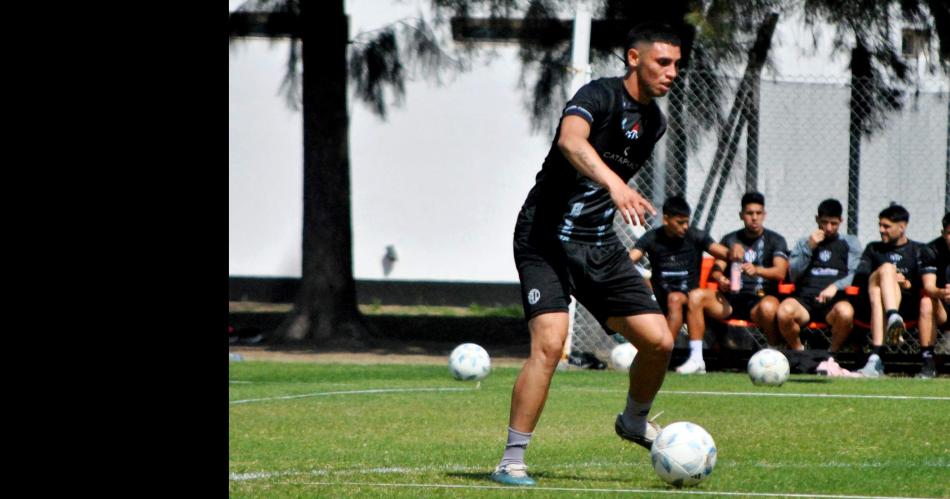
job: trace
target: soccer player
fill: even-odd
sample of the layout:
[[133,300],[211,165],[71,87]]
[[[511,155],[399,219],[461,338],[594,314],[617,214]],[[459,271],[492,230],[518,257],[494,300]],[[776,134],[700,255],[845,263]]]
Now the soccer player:
[[528,474],[524,456],[548,395],[549,387],[568,334],[570,295],[583,304],[606,330],[620,333],[639,350],[630,370],[626,407],[614,422],[618,436],[649,449],[661,427],[646,419],[665,375],[673,345],[667,324],[646,281],[638,272],[611,225],[617,211],[626,223],[646,225],[645,212],[656,213],[649,201],[626,184],[650,156],[667,125],[656,100],[666,94],[676,77],[681,56],[679,36],[667,25],[646,22],[630,30],[625,46],[627,76],[597,79],[581,87],[565,107],[551,147],[518,216],[514,236],[514,254],[522,291],[523,305],[531,337],[530,355],[513,386],[507,442],[500,462],[490,479],[508,485],[535,485],[535,481]]
[[943,229],[940,236],[927,244],[922,261],[921,275],[922,285],[926,298],[921,302],[922,316],[928,306],[931,310],[932,321],[922,320],[918,324],[919,337],[921,348],[922,369],[915,377],[927,379],[936,377],[936,371],[933,357],[934,353],[935,330],[941,325],[948,322],[948,304],[950,304],[950,211],[944,215],[942,221]]
[[673,196],[665,200],[663,207],[662,227],[650,230],[638,239],[634,247],[630,252],[630,258],[637,263],[645,253],[648,257],[652,268],[651,284],[658,303],[666,318],[671,335],[674,341],[684,322],[684,309],[687,303],[689,290],[698,288],[704,250],[717,258],[724,259],[728,258],[728,251],[726,247],[714,241],[706,232],[690,227],[691,208],[682,196]]
[[702,341],[706,330],[705,315],[720,320],[735,318],[753,321],[759,326],[773,345],[780,342],[775,323],[779,302],[777,297],[778,283],[785,277],[788,267],[788,253],[786,239],[777,233],[765,228],[763,224],[766,216],[764,196],[758,192],[746,192],[741,199],[740,218],[743,222],[744,228],[728,234],[720,242],[729,249],[729,261],[736,265],[740,279],[733,284],[732,277],[726,277],[727,259],[716,259],[708,277],[719,284],[718,290],[699,288],[690,291],[687,312],[687,324],[690,341],[690,357],[675,370],[682,374],[702,374],[706,373],[702,350]]
[[819,204],[815,220],[818,227],[810,235],[799,240],[791,251],[789,261],[789,274],[796,287],[792,296],[782,301],[777,314],[779,330],[790,349],[805,350],[800,340],[800,328],[811,321],[823,321],[831,327],[832,337],[829,352],[833,357],[852,330],[854,311],[844,292],[845,288],[851,285],[862,251],[860,243],[854,235],[839,235],[843,209],[841,203],[834,199],[826,199]]
[[[857,371],[868,377],[877,378],[885,373],[880,354],[886,335],[888,344],[896,345],[906,331],[903,317],[919,317],[922,311],[926,320],[933,320],[928,298],[921,298],[920,262],[924,245],[906,238],[906,229],[909,222],[909,213],[902,205],[893,204],[879,213],[879,230],[881,241],[870,242],[864,250],[854,280],[867,291],[858,302],[858,316],[864,317],[870,316],[871,332],[871,352],[865,366]],[[920,304],[924,300],[928,301],[922,309]]]

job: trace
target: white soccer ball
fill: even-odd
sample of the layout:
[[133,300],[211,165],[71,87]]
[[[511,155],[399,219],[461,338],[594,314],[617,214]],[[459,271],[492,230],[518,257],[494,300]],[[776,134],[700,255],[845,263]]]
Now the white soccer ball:
[[747,370],[751,380],[755,385],[776,386],[780,386],[789,378],[790,368],[787,358],[779,351],[772,349],[762,349],[754,354],[750,359],[747,366]]
[[450,372],[455,379],[464,381],[477,380],[483,380],[489,375],[491,368],[491,364],[489,355],[485,349],[478,345],[473,343],[465,343],[456,347],[451,353],[449,357],[448,367]]
[[615,346],[611,351],[609,360],[611,368],[618,371],[628,371],[637,353],[637,349],[630,343],[623,343]]
[[691,422],[675,422],[663,428],[652,445],[650,453],[654,470],[661,479],[677,487],[696,485],[710,476],[716,463],[717,449],[714,440],[704,428]]

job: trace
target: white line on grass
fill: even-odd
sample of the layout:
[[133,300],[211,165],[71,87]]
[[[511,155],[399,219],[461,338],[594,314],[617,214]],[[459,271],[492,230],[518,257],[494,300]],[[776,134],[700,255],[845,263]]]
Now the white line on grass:
[[[834,398],[857,399],[876,399],[899,400],[923,400],[950,401],[950,397],[926,396],[871,395],[830,394],[814,393],[779,393],[757,392],[728,392],[706,391],[662,390],[661,389],[660,394],[708,395],[713,396],[740,396],[763,397],[786,397],[809,398]],[[616,392],[616,390],[603,389],[597,388],[578,388],[577,391],[610,392]]]
[[230,402],[231,405],[280,400],[289,400],[303,398],[324,396],[337,395],[352,395],[388,393],[423,392],[463,391],[473,390],[470,388],[405,388],[403,389],[379,389],[321,392],[305,394],[275,397],[236,400]]
[[745,492],[708,491],[646,489],[625,489],[550,487],[539,486],[514,488],[507,486],[472,485],[432,484],[346,482],[345,482],[291,482],[295,485],[342,486],[377,487],[412,488],[470,489],[501,490],[524,492],[536,491],[549,492],[615,493],[654,494],[724,496],[759,497],[783,497],[806,498],[843,499],[933,499],[931,498],[917,498],[902,496],[876,496],[788,493],[767,493]]

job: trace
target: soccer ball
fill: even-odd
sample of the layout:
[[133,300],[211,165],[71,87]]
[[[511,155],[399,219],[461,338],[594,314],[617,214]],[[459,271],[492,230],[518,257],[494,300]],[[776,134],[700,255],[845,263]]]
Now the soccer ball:
[[650,453],[654,470],[661,479],[677,487],[697,485],[711,475],[716,462],[717,452],[714,440],[704,428],[691,422],[677,422],[664,427],[660,432],[652,445]]
[[490,357],[486,350],[477,344],[471,343],[465,343],[458,346],[450,353],[448,366],[449,371],[455,379],[464,381],[477,380],[483,380],[489,375],[491,367]]
[[754,354],[750,359],[747,366],[748,373],[754,385],[781,386],[788,378],[790,371],[788,360],[781,352],[773,349],[762,349]]
[[637,353],[637,349],[630,343],[622,343],[613,348],[610,354],[610,365],[614,370],[621,371],[628,371]]

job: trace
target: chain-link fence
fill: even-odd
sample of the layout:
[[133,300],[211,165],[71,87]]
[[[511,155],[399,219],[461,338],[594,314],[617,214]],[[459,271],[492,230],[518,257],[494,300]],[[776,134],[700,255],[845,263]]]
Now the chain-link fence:
[[[745,79],[724,74],[684,73],[661,104],[668,119],[668,129],[649,163],[629,183],[654,202],[659,215],[648,223],[657,226],[661,221],[659,212],[666,195],[683,194],[693,209],[692,226],[709,231],[715,240],[741,227],[739,200],[750,189],[764,193],[766,201],[766,226],[784,236],[790,246],[816,228],[814,218],[820,200],[837,198],[847,210],[842,230],[857,236],[863,245],[879,239],[877,229],[878,213],[893,202],[903,205],[911,214],[907,236],[923,243],[939,236],[943,214],[950,210],[950,89],[947,80],[921,81],[900,91],[878,88],[870,79],[840,79],[809,77],[779,80]],[[591,352],[605,361],[616,340],[607,336],[582,305],[576,307],[571,350]],[[613,225],[624,244],[631,248],[640,233],[626,225],[617,215]],[[911,330],[913,339],[889,351],[907,353],[919,351],[915,330]],[[950,354],[950,335],[938,332],[936,353]],[[751,332],[759,347],[766,345],[760,332]],[[686,346],[685,326],[677,341],[677,347]]]

